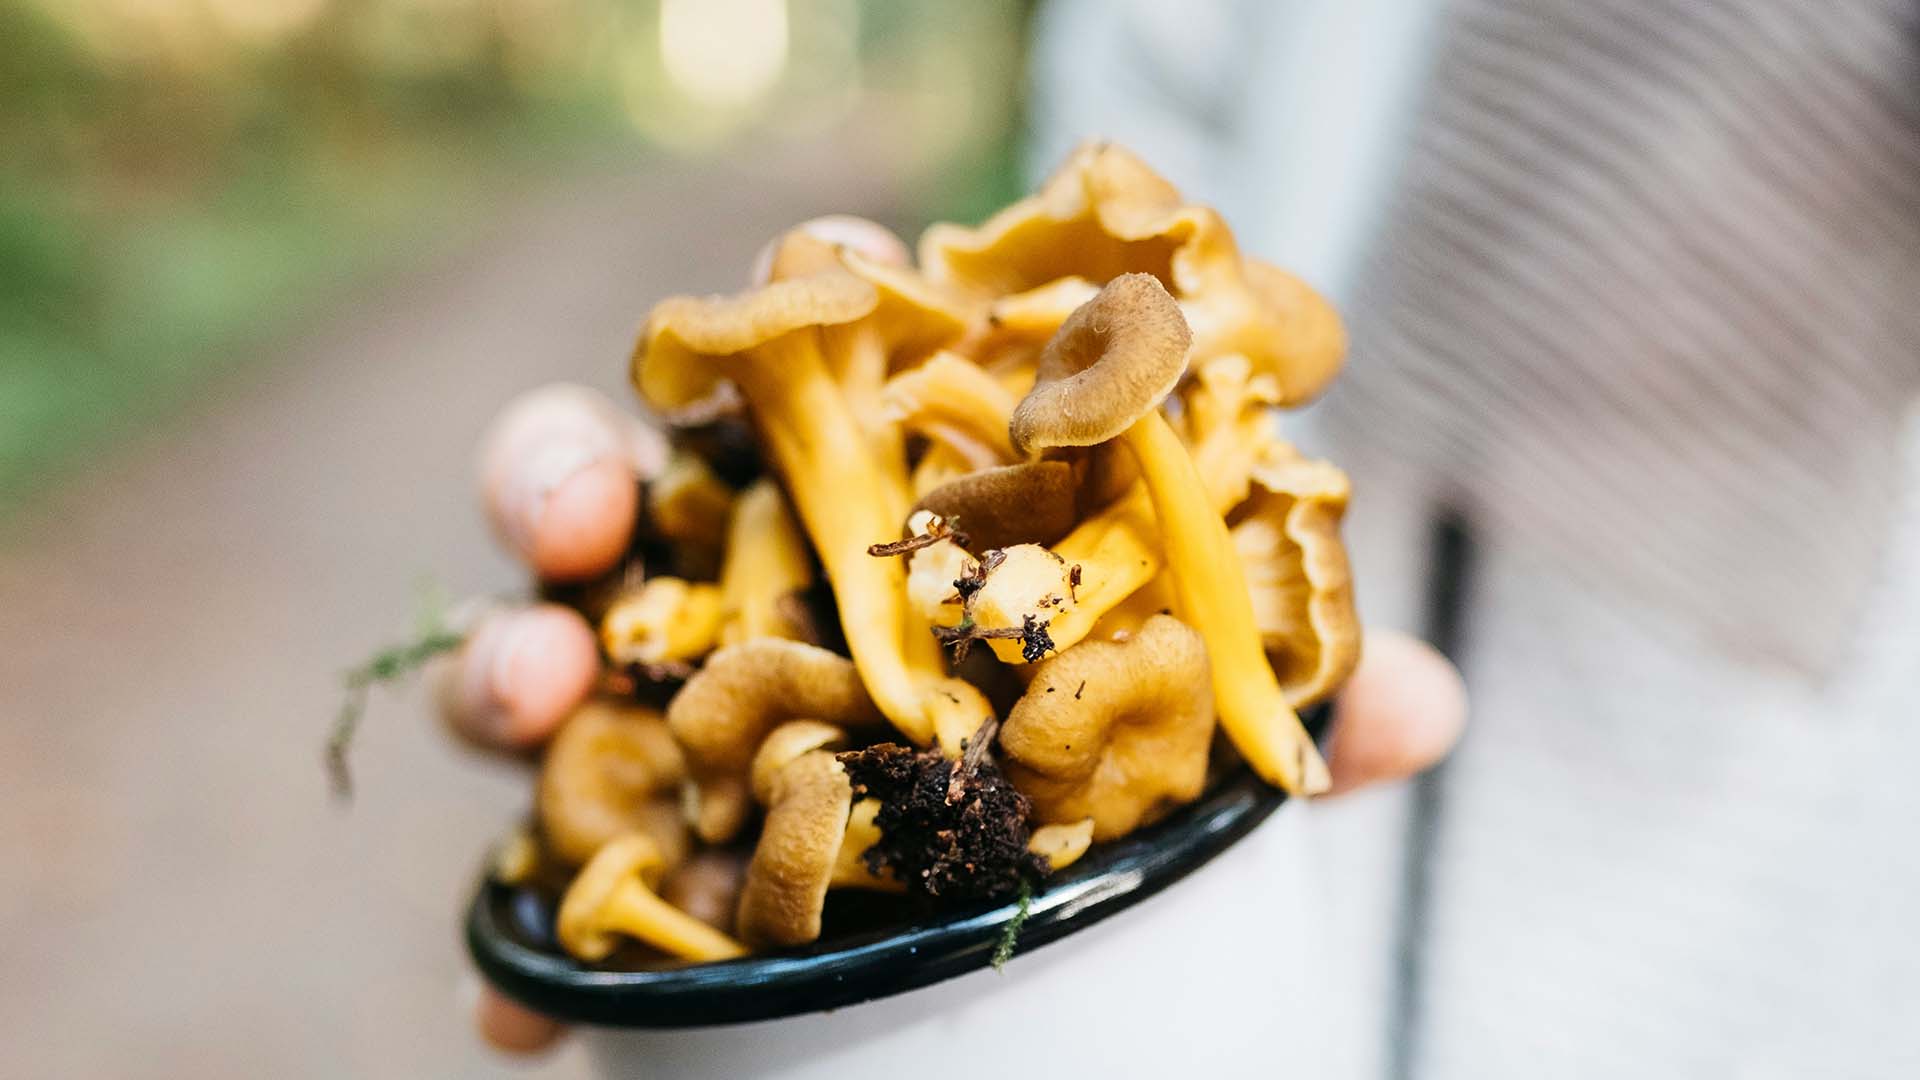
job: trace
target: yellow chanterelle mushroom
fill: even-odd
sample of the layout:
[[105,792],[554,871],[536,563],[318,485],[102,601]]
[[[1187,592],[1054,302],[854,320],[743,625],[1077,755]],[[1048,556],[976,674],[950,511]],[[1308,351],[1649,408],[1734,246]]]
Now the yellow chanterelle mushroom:
[[1205,638],[1221,720],[1237,749],[1259,775],[1295,794],[1324,791],[1329,782],[1326,766],[1285,697],[1264,654],[1243,574],[1225,523],[1210,502],[1203,479],[1158,407],[1184,371],[1190,334],[1180,310],[1157,280],[1144,273],[1118,276],[1066,321],[1041,357],[1037,385],[1015,410],[1009,429],[1016,448],[1026,453],[1053,446],[1087,446],[1118,438],[1135,456],[1171,570],[1180,617]]

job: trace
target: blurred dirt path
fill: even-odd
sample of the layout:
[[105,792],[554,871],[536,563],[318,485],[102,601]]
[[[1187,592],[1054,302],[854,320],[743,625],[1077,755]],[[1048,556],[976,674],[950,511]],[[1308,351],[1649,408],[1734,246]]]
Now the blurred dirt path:
[[420,693],[377,694],[355,756],[360,795],[347,810],[330,802],[317,755],[345,666],[410,629],[418,578],[431,573],[457,593],[518,588],[520,579],[489,542],[472,497],[469,450],[492,411],[518,389],[561,377],[627,396],[623,372],[637,322],[651,301],[671,291],[735,289],[761,240],[801,217],[834,209],[885,213],[899,202],[875,172],[823,150],[693,171],[660,169],[575,183],[496,220],[442,268],[347,297],[330,320],[250,374],[211,391],[197,415],[87,471],[7,527],[0,554],[0,834],[9,855],[0,890],[0,1076],[404,1077],[585,1075],[578,1051],[563,1051],[532,1070],[507,1067],[475,1045],[459,995],[466,968],[457,922],[484,847],[524,811],[530,790],[519,769],[456,753],[427,720]]

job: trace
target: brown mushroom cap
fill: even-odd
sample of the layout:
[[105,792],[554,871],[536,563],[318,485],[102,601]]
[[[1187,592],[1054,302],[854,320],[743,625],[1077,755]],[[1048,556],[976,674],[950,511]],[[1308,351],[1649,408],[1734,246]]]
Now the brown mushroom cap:
[[972,550],[981,551],[1026,543],[1050,544],[1066,536],[1076,524],[1076,485],[1072,466],[1060,461],[1036,461],[972,472],[951,481],[921,498],[915,509],[927,509],[942,516],[967,537]]
[[695,830],[707,843],[722,843],[736,836],[750,813],[750,773],[753,757],[770,731],[787,720],[816,719],[856,726],[875,724],[881,719],[852,662],[824,648],[784,639],[762,638],[723,647],[715,651],[668,706],[667,722],[685,752],[694,787]]
[[743,853],[722,849],[711,849],[696,853],[669,873],[662,881],[659,896],[668,903],[718,930],[728,932],[732,928],[748,860]]
[[852,789],[845,770],[829,751],[812,751],[787,764],[775,782],[772,803],[746,875],[737,920],[737,932],[750,947],[801,945],[818,939],[825,900],[845,834],[852,803]]
[[1253,494],[1237,513],[1231,534],[1249,582],[1255,617],[1270,661],[1290,702],[1298,709],[1326,698],[1349,676],[1360,658],[1361,632],[1355,609],[1348,560],[1338,531],[1351,489],[1345,473],[1328,463],[1306,459],[1281,446],[1253,469]]
[[1043,663],[1000,732],[1008,777],[1033,802],[1037,821],[1065,824],[1091,817],[1095,842],[1116,838],[1198,796],[1204,783],[1214,713],[1206,650],[1199,635],[1171,616],[1155,615],[1125,642],[1087,640]]
[[580,866],[612,838],[628,832],[643,832],[655,842],[664,866],[678,864],[689,848],[687,829],[678,812],[679,787],[686,775],[685,757],[658,712],[639,706],[600,700],[583,705],[565,722],[546,749],[536,788],[536,809],[547,846],[561,861]]
[[771,731],[762,742],[753,759],[750,772],[750,783],[755,798],[763,806],[770,806],[774,799],[778,778],[786,766],[804,754],[821,749],[840,750],[846,747],[846,731],[838,726],[811,720],[794,720],[780,725]]
[[1156,279],[1147,274],[1126,274],[1114,279],[1099,294],[1074,312],[1042,352],[1035,388],[1015,408],[1008,428],[1015,450],[1024,453],[1057,446],[1091,446],[1118,437],[1167,397],[1184,372],[1191,335],[1177,306]]

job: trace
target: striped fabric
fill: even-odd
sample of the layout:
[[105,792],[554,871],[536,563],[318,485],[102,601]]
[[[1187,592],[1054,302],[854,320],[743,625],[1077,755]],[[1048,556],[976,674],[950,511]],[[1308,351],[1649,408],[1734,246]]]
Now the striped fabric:
[[1920,82],[1912,4],[1780,0],[1469,0],[1450,7],[1396,204],[1352,309],[1357,361],[1328,404],[1333,423],[1389,440],[1385,454],[1439,465],[1485,530],[1539,549],[1588,582],[1738,658],[1824,674],[1841,660],[1886,546],[1902,420],[1920,382]]
[[[1350,468],[1356,491],[1348,526],[1363,617],[1372,626],[1417,627],[1427,528],[1436,510],[1464,511],[1480,543],[1462,656],[1474,707],[1468,738],[1418,802],[1385,791],[1313,807],[1325,844],[1309,875],[1324,888],[1324,1014],[1282,1023],[1335,1042],[1326,1076],[1477,1080],[1512,1077],[1920,1077],[1920,421],[1920,1],[1896,0],[1348,0],[1341,4],[1058,0],[1045,12],[1036,59],[1038,162],[1091,134],[1127,142],[1241,225],[1244,245],[1334,288],[1353,330],[1353,359],[1303,441]],[[1378,189],[1374,207],[1339,194]],[[1395,927],[1415,930],[1396,955]]]

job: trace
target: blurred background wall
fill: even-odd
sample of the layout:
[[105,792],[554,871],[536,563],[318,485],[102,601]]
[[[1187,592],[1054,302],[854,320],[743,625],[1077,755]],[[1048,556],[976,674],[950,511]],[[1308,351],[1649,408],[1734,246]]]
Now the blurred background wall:
[[507,1066],[478,1047],[459,997],[468,971],[457,922],[486,846],[526,811],[530,784],[517,766],[463,756],[434,728],[417,686],[378,694],[355,754],[358,795],[348,808],[330,801],[319,752],[346,667],[408,630],[423,574],[457,594],[516,590],[523,580],[487,537],[473,494],[471,448],[492,412],[517,391],[558,378],[588,382],[629,401],[624,369],[638,319],[664,294],[737,288],[758,245],[782,227],[824,211],[865,212],[913,232],[934,216],[973,218],[1015,193],[1025,3],[894,0],[0,0],[0,845],[0,1077],[579,1075],[577,1047],[529,1068]]

